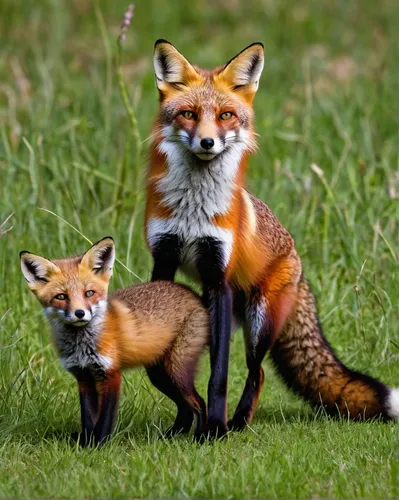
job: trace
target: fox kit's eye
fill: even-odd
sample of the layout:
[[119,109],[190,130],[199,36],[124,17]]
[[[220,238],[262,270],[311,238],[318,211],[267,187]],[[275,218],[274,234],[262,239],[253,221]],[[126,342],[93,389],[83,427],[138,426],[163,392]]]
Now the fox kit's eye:
[[92,297],[95,293],[95,291],[93,290],[89,290],[85,292],[85,296],[88,297]]
[[192,111],[184,110],[186,111],[182,111],[181,114],[185,119],[190,120],[194,120],[196,117],[195,113],[192,112]]
[[232,112],[225,112],[221,114],[219,118],[222,120],[226,120],[230,119],[233,115]]
[[60,293],[62,294],[57,294],[54,298],[58,300],[61,300],[62,301],[67,299],[67,295],[65,294],[64,294]]

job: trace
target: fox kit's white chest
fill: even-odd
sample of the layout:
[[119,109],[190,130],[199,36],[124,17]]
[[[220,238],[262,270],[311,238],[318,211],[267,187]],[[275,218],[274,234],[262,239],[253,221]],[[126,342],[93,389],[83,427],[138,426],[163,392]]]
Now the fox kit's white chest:
[[197,241],[210,236],[221,243],[227,264],[232,248],[232,234],[229,230],[216,226],[212,220],[216,215],[223,215],[228,212],[234,195],[235,179],[237,175],[240,157],[233,151],[224,153],[207,164],[200,165],[189,160],[189,155],[177,145],[166,141],[160,148],[166,155],[168,162],[168,173],[158,181],[156,188],[161,195],[163,204],[171,209],[172,216],[167,219],[151,218],[148,222],[147,232],[150,248],[154,247],[162,236],[170,234],[178,235],[183,245],[181,259],[182,267],[190,274],[194,274],[194,265]]

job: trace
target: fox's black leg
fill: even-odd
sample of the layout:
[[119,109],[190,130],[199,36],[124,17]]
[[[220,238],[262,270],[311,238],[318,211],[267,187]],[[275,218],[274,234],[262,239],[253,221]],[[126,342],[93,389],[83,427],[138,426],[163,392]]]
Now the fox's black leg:
[[198,248],[197,266],[204,289],[204,299],[209,311],[210,321],[210,349],[211,375],[208,387],[208,432],[210,437],[223,436],[227,431],[227,388],[229,353],[229,347],[231,332],[232,306],[232,294],[224,274],[225,262],[222,243],[212,238],[205,238],[199,243]]
[[80,445],[85,446],[89,443],[92,433],[93,433],[98,413],[98,396],[95,379],[92,373],[87,369],[81,369],[75,368],[70,370],[77,380],[78,384],[81,412],[81,421],[82,429],[79,438]]
[[194,410],[196,417],[195,433],[195,437],[198,438],[203,437],[207,429],[207,408],[205,402],[194,388],[193,394],[191,399],[193,404]]
[[151,281],[166,280],[173,281],[180,263],[180,253],[181,245],[178,236],[172,234],[162,236],[156,244],[152,248],[152,253],[154,261],[154,264]]
[[172,437],[178,434],[188,434],[192,426],[194,415],[192,408],[187,403],[182,401],[179,405],[177,414],[174,422],[172,426],[165,431],[165,437]]
[[119,400],[121,381],[121,375],[119,370],[111,370],[105,373],[102,385],[102,394],[101,407],[99,417],[94,429],[95,443],[101,445],[111,434],[115,423]]
[[258,290],[253,290],[247,300],[245,310],[244,333],[246,348],[246,358],[247,366],[249,371],[243,393],[232,420],[229,421],[229,428],[233,430],[241,430],[251,421],[260,395],[264,380],[264,372],[261,364],[271,344],[272,332],[271,324],[267,314],[265,298]]
[[208,387],[208,429],[211,437],[222,436],[227,432],[227,389],[228,375],[229,347],[231,332],[231,316],[232,312],[231,303],[231,294],[230,289],[227,283],[223,283],[220,287],[216,288],[212,287],[208,289],[208,305],[211,324],[210,353],[211,375]]
[[181,391],[171,378],[165,369],[163,362],[160,362],[154,365],[148,366],[147,365],[146,370],[150,380],[154,386],[173,401],[177,407],[177,415],[173,426],[166,431],[166,436],[169,437],[179,433],[187,433],[190,431],[193,421],[194,414],[193,410],[189,404],[185,399]]

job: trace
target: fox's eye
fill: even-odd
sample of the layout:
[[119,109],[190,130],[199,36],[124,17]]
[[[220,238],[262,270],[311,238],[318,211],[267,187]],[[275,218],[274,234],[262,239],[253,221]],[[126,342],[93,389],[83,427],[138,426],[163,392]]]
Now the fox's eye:
[[62,301],[67,299],[67,295],[65,294],[64,294],[60,293],[62,294],[57,294],[54,298],[58,300],[62,300]]
[[226,120],[230,119],[233,115],[232,112],[225,112],[221,114],[219,118],[222,120]]
[[92,297],[95,293],[95,291],[93,290],[89,290],[85,292],[85,296],[88,297]]
[[187,111],[182,111],[181,114],[185,119],[189,120],[193,120],[197,117],[196,116],[192,111],[189,111],[185,110]]

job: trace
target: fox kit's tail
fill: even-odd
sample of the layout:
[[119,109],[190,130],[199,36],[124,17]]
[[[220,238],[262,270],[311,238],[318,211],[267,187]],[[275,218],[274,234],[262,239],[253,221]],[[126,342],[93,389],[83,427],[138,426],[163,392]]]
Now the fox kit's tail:
[[271,353],[272,358],[277,370],[289,387],[316,406],[323,406],[326,412],[333,415],[338,414],[348,416],[352,419],[370,419],[376,417],[381,417],[385,419],[399,418],[399,389],[393,389],[373,378],[349,369],[340,362],[324,337],[318,320],[314,298],[308,283],[302,278],[299,286],[297,307],[295,312],[275,341]]

